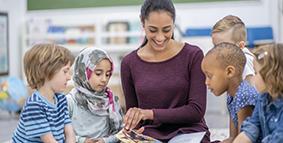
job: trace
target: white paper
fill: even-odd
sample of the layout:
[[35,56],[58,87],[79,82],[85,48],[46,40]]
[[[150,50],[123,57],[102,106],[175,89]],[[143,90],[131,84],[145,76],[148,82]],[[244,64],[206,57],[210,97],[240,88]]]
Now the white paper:
[[187,138],[186,139],[186,141],[184,142],[188,143],[200,143],[203,138],[205,134],[205,132],[199,132],[195,133],[192,133],[179,135],[169,141],[168,143],[183,143],[184,141],[184,138],[183,137]]

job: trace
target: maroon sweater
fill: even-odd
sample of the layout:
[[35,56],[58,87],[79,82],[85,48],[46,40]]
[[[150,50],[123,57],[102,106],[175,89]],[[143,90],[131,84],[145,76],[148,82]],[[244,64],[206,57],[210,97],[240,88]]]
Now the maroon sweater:
[[121,66],[121,72],[122,84],[125,97],[127,110],[132,107],[136,107],[144,109],[153,109],[154,115],[154,121],[144,121],[142,124],[145,128],[144,134],[148,135],[165,142],[180,133],[189,133],[203,131],[207,132],[202,142],[209,142],[209,132],[206,124],[204,118],[206,107],[206,94],[205,77],[201,70],[201,62],[203,58],[203,52],[196,46],[190,45],[186,43],[182,50],[175,56],[168,60],[160,62],[148,62],[141,59],[137,54],[137,49],[123,58]]

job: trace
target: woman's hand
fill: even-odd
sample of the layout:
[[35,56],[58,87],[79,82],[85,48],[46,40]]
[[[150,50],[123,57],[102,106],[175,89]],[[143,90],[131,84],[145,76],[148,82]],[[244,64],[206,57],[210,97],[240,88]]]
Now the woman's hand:
[[[142,134],[144,131],[144,127],[142,127],[138,129],[133,130],[137,133],[140,134]],[[131,130],[127,130],[123,129],[122,131],[128,134],[132,131]]]
[[124,119],[125,129],[128,130],[134,129],[138,124],[141,120],[153,120],[153,111],[151,110],[147,110],[134,107],[135,108],[130,108],[127,112]]

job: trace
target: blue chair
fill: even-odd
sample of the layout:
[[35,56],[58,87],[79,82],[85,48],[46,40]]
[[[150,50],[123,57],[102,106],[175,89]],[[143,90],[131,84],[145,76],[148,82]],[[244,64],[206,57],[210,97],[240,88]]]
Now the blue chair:
[[185,35],[183,36],[187,37],[202,36],[211,36],[211,28],[189,28],[185,31]]
[[274,41],[273,36],[273,32],[272,27],[266,26],[268,27],[251,27],[247,28],[247,43],[248,47],[252,48],[256,46],[255,45],[261,44],[270,43]]
[[[273,32],[272,27],[268,26],[264,27],[251,27],[247,28],[247,46],[251,48],[252,48],[256,45],[261,44],[270,43],[274,41],[273,36]],[[211,36],[211,28],[188,28],[183,35],[185,37],[196,37]]]

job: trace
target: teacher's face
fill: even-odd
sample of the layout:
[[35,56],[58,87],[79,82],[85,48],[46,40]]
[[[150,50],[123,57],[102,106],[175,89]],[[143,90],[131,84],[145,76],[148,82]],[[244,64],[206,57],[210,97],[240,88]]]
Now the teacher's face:
[[153,50],[160,51],[165,50],[173,34],[174,27],[174,23],[172,17],[169,12],[163,11],[154,11],[149,14],[149,16],[145,19],[144,24],[144,28],[146,36],[146,37],[148,40],[147,46],[151,47]]

